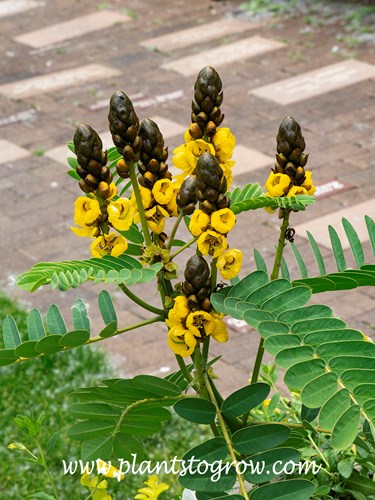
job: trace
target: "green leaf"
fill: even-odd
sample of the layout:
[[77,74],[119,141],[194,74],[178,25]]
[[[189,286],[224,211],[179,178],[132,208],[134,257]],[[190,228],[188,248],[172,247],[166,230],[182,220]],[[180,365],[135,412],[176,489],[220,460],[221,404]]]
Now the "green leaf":
[[18,356],[15,355],[15,350],[13,349],[4,349],[0,350],[0,366],[5,366],[13,363],[17,360]]
[[263,304],[262,308],[267,311],[271,311],[275,314],[286,310],[293,306],[297,308],[305,304],[310,300],[311,296],[311,291],[308,287],[304,286],[299,286],[280,293],[277,295],[271,298]]
[[266,339],[264,345],[266,350],[273,355],[277,355],[279,352],[292,347],[296,347],[301,345],[301,337],[297,335],[288,334],[290,335],[275,335]]
[[266,284],[269,280],[268,275],[263,271],[255,271],[244,278],[236,285],[232,287],[227,297],[234,297],[238,299],[244,300],[252,293],[260,287]]
[[342,414],[350,407],[351,403],[350,394],[348,389],[344,388],[339,391],[330,398],[325,403],[320,410],[319,417],[319,423],[321,427],[328,430],[332,430],[334,426]]
[[335,229],[331,226],[328,227],[329,231],[329,234],[332,248],[338,271],[344,271],[346,268],[346,263],[341,242]]
[[106,435],[107,436],[99,436],[95,438],[88,441],[83,442],[81,449],[81,457],[84,462],[100,459],[105,461],[109,459],[111,455],[113,448],[113,439],[111,435],[110,436]]
[[58,352],[64,349],[64,348],[60,343],[61,335],[55,334],[53,335],[49,335],[45,337],[38,341],[35,348],[37,352],[45,354],[53,354]]
[[116,322],[112,322],[107,325],[100,333],[99,336],[103,338],[107,338],[113,335],[117,330],[117,320]]
[[128,240],[132,242],[137,244],[141,244],[144,242],[144,238],[142,234],[139,230],[137,225],[133,223],[130,228],[126,231],[117,231],[121,234]]
[[250,303],[262,308],[265,303],[271,298],[291,289],[291,285],[289,281],[284,279],[280,279],[273,281],[269,282],[259,288],[248,295],[245,300]]
[[364,405],[365,402],[372,399],[375,399],[375,383],[365,383],[356,386],[353,391],[354,396],[356,400],[360,405]]
[[345,232],[350,245],[351,250],[356,263],[359,268],[364,264],[364,255],[361,243],[359,238],[351,223],[347,219],[343,218],[342,221]]
[[244,414],[264,401],[267,397],[270,390],[270,386],[263,382],[259,382],[243,387],[227,397],[222,404],[221,410],[224,415],[228,417],[237,417]]
[[300,272],[302,278],[307,278],[308,274],[306,266],[300,253],[295,244],[291,242],[290,245]]
[[16,356],[24,358],[30,358],[34,357],[39,356],[40,353],[36,350],[36,347],[37,341],[27,341],[18,345],[14,352]]
[[293,497],[293,500],[309,500],[314,493],[315,487],[313,483],[304,479],[291,479],[289,480],[281,481],[261,486],[251,492],[250,499],[253,500],[264,500],[268,499],[277,500],[289,500]]
[[77,347],[86,343],[90,337],[90,332],[85,330],[77,330],[69,332],[62,336],[60,338],[59,344],[62,346],[70,348],[73,347]]
[[285,375],[284,380],[290,389],[295,390],[301,390],[308,383],[320,375],[325,372],[325,362],[321,359],[316,359],[305,361],[296,364],[288,369]]
[[371,245],[372,252],[375,257],[375,223],[373,219],[366,215],[365,218],[365,220],[368,232]]
[[360,408],[356,405],[352,405],[340,416],[334,427],[332,432],[331,443],[333,449],[338,451],[350,447],[357,435],[359,427],[360,421]]
[[121,409],[106,403],[76,403],[70,406],[69,411],[74,418],[81,419],[106,420],[114,421],[121,416]]
[[312,234],[308,231],[307,230],[307,235],[317,264],[318,266],[319,272],[322,276],[327,274],[323,258],[319,248]]
[[359,474],[354,470],[353,473],[349,479],[349,480],[345,482],[345,487],[348,489],[360,492],[367,496],[365,498],[370,498],[375,495],[375,484],[373,480],[363,476]]
[[295,308],[281,312],[278,317],[278,321],[284,322],[288,324],[293,324],[303,320],[321,318],[329,318],[332,314],[332,310],[326,305],[315,304],[304,307]]
[[43,323],[41,315],[38,309],[33,308],[31,311],[27,319],[27,323],[28,337],[30,341],[37,341],[44,337],[46,334]]
[[314,355],[314,351],[312,347],[305,345],[300,345],[284,349],[277,353],[275,360],[278,365],[283,368],[288,368],[294,365],[299,362],[304,361],[309,359],[313,359]]
[[153,394],[154,397],[179,396],[181,392],[180,388],[172,382],[165,379],[149,375],[139,375],[133,378],[134,384],[141,389],[149,391]]
[[364,410],[366,414],[369,419],[374,425],[375,421],[375,399],[371,399],[371,400],[366,401],[363,406]]
[[117,328],[117,317],[111,296],[106,290],[102,290],[98,297],[98,303],[101,314],[105,324],[107,325],[111,323],[115,322]]
[[74,328],[77,330],[83,330],[90,331],[90,324],[88,316],[88,312],[85,304],[82,299],[77,299],[72,308],[72,317]]
[[79,441],[86,441],[101,436],[105,436],[111,433],[115,428],[115,424],[113,421],[93,420],[84,420],[73,425],[68,429],[67,434],[71,439]]
[[254,258],[257,269],[263,271],[268,274],[267,266],[265,261],[261,255],[258,250],[254,249]]
[[204,424],[210,424],[215,420],[216,412],[215,406],[210,401],[198,398],[185,398],[180,400],[174,405],[174,409],[178,415],[186,420],[197,423]]
[[336,374],[332,372],[328,373],[325,373],[316,378],[304,386],[301,394],[301,398],[304,405],[310,408],[319,408],[327,402],[333,395],[337,393],[338,382],[338,378]]
[[6,349],[12,349],[17,347],[21,342],[21,338],[18,329],[17,325],[13,317],[7,314],[3,322],[3,335],[4,345]]
[[49,308],[47,314],[47,325],[48,333],[51,334],[61,335],[67,333],[67,329],[63,318],[58,308],[55,304],[51,304]]
[[287,334],[289,332],[289,328],[287,324],[276,321],[265,321],[261,323],[260,323],[258,327],[258,330],[262,338],[266,339],[272,336],[277,335]]
[[285,425],[277,423],[273,423],[271,424],[264,424],[243,428],[233,434],[232,439],[233,445],[241,454],[248,455],[264,451],[280,445],[288,439],[290,435],[290,429]]

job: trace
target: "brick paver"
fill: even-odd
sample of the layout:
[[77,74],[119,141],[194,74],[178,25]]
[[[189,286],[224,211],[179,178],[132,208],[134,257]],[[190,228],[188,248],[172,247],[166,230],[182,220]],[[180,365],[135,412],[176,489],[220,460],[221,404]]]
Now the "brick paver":
[[[81,34],[62,47],[51,45],[32,50],[14,40],[40,29],[90,15],[95,7],[89,0],[57,2],[0,2],[3,56],[0,82],[1,184],[2,213],[0,226],[5,237],[1,239],[0,284],[5,291],[44,311],[53,300],[68,316],[74,299],[82,295],[88,303],[95,328],[100,327],[96,300],[101,286],[86,285],[63,294],[45,289],[29,296],[10,285],[15,276],[37,261],[89,258],[89,239],[77,239],[69,229],[73,222],[73,202],[80,193],[74,181],[66,176],[66,144],[72,137],[78,123],[88,123],[103,134],[105,145],[111,146],[107,121],[108,99],[118,87],[133,97],[140,118],[156,117],[171,152],[182,140],[183,131],[189,126],[192,89],[196,73],[208,63],[217,67],[224,84],[224,126],[231,127],[237,138],[237,173],[234,166],[234,185],[244,186],[247,182],[259,182],[263,185],[274,162],[275,138],[280,121],[289,114],[301,123],[310,155],[308,166],[313,171],[316,185],[350,186],[351,190],[333,189],[330,196],[322,197],[304,213],[292,214],[291,223],[297,230],[296,244],[313,265],[313,257],[303,236],[305,229],[311,230],[319,243],[326,244],[325,228],[330,223],[339,230],[341,216],[356,217],[355,226],[366,241],[360,223],[365,213],[374,214],[373,186],[375,181],[374,146],[375,84],[372,78],[375,62],[375,50],[371,44],[358,45],[356,59],[339,61],[332,51],[341,27],[334,22],[306,36],[304,20],[295,18],[282,22],[271,19],[254,22],[236,15],[238,2],[213,2],[210,10],[205,2],[190,0],[188,10],[175,0],[167,3],[157,0],[134,3],[137,15],[132,20],[112,29],[88,32],[83,25]],[[156,373],[177,367],[167,346],[165,326],[153,325],[140,332],[108,340],[100,344],[110,353],[121,372],[129,376],[143,372]],[[259,336],[250,329],[233,322],[230,326],[230,341],[224,345],[212,342],[213,354],[223,355],[216,368],[219,375],[219,386],[226,392],[247,382]],[[242,276],[255,268],[251,252],[256,247],[271,263],[280,224],[278,217],[262,210],[241,215],[229,237],[230,246],[248,252],[243,267]],[[327,301],[343,319],[370,334],[374,319],[371,313],[374,290],[362,288],[354,292],[330,293],[312,298],[317,302]],[[117,305],[122,325],[150,316],[137,308],[112,287],[108,287]],[[311,72],[320,72],[339,68],[340,72],[326,74],[324,83],[318,78],[295,99],[290,97],[302,84],[311,83]],[[150,285],[134,289],[148,302],[161,305],[156,289]],[[158,51],[146,50],[156,39],[161,41],[174,36],[175,46],[159,45]],[[228,32],[211,30],[213,24],[247,27]],[[263,98],[259,90],[273,84],[272,100]],[[10,10],[22,7],[22,23]],[[286,102],[282,85],[292,82]],[[37,149],[47,149],[45,156],[31,155]],[[155,355],[144,356],[151,342]],[[356,77],[355,81],[347,79],[349,69]],[[366,255],[370,256],[370,244],[365,242]],[[323,247],[323,255],[330,252]]]

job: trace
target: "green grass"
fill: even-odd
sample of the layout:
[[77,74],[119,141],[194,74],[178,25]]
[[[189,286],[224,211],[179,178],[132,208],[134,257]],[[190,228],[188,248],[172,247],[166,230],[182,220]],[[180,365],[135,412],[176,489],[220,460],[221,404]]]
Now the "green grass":
[[[116,376],[111,369],[107,359],[100,349],[86,346],[66,352],[0,368],[0,498],[25,499],[31,494],[40,491],[51,493],[48,481],[43,470],[38,466],[20,461],[24,455],[20,451],[8,449],[8,444],[15,441],[23,442],[28,447],[32,444],[13,421],[17,414],[39,415],[44,414],[45,418],[41,437],[45,448],[49,438],[56,430],[61,429],[61,435],[58,446],[48,460],[61,499],[79,500],[86,497],[89,491],[79,485],[80,475],[72,476],[63,476],[61,460],[75,460],[80,458],[80,445],[64,436],[67,428],[74,422],[68,413],[68,408],[72,401],[69,395],[76,387],[91,385],[104,378]],[[171,459],[175,456],[181,458],[187,450],[201,442],[209,436],[207,427],[190,424],[174,415],[171,421],[167,423],[161,434],[143,440],[146,459],[153,462]],[[137,488],[142,487],[145,476],[129,476],[119,483],[115,480],[108,480],[108,489],[114,500],[134,497]],[[2,327],[2,319],[10,313],[16,320],[21,332],[25,331],[27,313],[3,295],[0,295],[0,332]],[[172,478],[161,474],[159,477],[172,486],[161,498],[172,498],[174,494],[180,493],[181,489]]]

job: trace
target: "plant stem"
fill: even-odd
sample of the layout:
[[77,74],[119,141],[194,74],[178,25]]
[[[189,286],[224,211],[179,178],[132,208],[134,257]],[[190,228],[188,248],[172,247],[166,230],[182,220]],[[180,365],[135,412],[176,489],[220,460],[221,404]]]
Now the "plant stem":
[[180,211],[176,221],[172,229],[168,242],[166,246],[166,249],[170,250],[172,246],[174,239],[176,233],[180,223],[184,216],[183,211]]
[[194,237],[193,239],[188,242],[184,245],[180,247],[177,251],[172,254],[171,254],[170,258],[171,260],[176,256],[182,252],[187,248],[191,246],[197,239],[197,237]]
[[138,162],[131,162],[129,165],[129,169],[130,177],[136,201],[142,227],[146,244],[147,246],[151,246],[151,239],[143,205],[139,187],[135,171],[135,166]]
[[45,456],[43,450],[37,437],[35,437],[35,441],[39,452],[40,454],[41,463],[47,475],[53,491],[54,496],[56,500],[59,500],[59,495],[54,481],[46,462]]
[[[278,278],[281,262],[285,245],[285,237],[286,233],[289,224],[290,210],[286,211],[285,210],[282,226],[281,226],[279,238],[277,246],[276,251],[273,269],[271,275],[271,280],[274,280]],[[262,337],[259,344],[255,362],[251,380],[251,384],[256,383],[258,380],[259,374],[264,353],[264,340]]]
[[176,354],[175,356],[180,369],[183,374],[185,378],[194,389],[197,393],[198,392],[198,388],[196,384],[195,385],[194,380],[183,359],[182,356]]
[[165,310],[157,308],[145,302],[139,297],[130,290],[124,283],[118,285],[121,290],[134,302],[136,303],[143,308],[160,316],[162,316],[167,317],[167,313]]
[[[214,405],[216,409],[217,418],[221,428],[223,436],[225,440],[231,457],[234,465],[238,463],[231,441],[227,428],[214,394],[211,387],[207,374],[206,373],[205,379],[207,390],[211,401]],[[246,500],[249,500],[249,497],[246,491],[243,476],[237,472],[237,477],[238,479],[240,492]]]

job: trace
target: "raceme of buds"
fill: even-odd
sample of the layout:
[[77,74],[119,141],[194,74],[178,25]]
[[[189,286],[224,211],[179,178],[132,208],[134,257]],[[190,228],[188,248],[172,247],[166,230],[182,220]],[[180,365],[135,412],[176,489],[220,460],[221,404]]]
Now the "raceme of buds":
[[222,82],[216,70],[210,66],[206,66],[199,73],[194,86],[194,98],[192,102],[192,124],[189,130],[191,137],[196,140],[204,136],[211,137],[215,134],[217,128],[222,122],[225,116],[221,113],[220,106],[223,100]]
[[196,204],[198,200],[197,189],[197,180],[195,176],[190,176],[185,179],[182,184],[177,195],[177,204],[180,210],[182,210],[185,215],[190,215],[194,212]]
[[182,286],[182,291],[188,300],[188,304],[191,310],[201,309],[209,312],[212,308],[209,298],[211,286],[210,273],[209,267],[206,261],[203,257],[194,254],[187,262],[184,274],[185,280]]
[[118,151],[123,157],[117,167],[117,171],[120,177],[125,178],[129,177],[128,172],[127,164],[134,161],[138,161],[140,157],[141,144],[141,140],[138,134],[139,120],[134,110],[132,102],[126,94],[122,91],[118,90],[111,97],[108,118],[110,131],[112,135],[112,139]]
[[198,160],[196,168],[196,174],[198,191],[197,192],[201,210],[210,216],[214,211],[230,207],[230,199],[225,195],[227,188],[227,182],[223,171],[219,164],[218,160],[214,156],[209,153],[204,153]]

